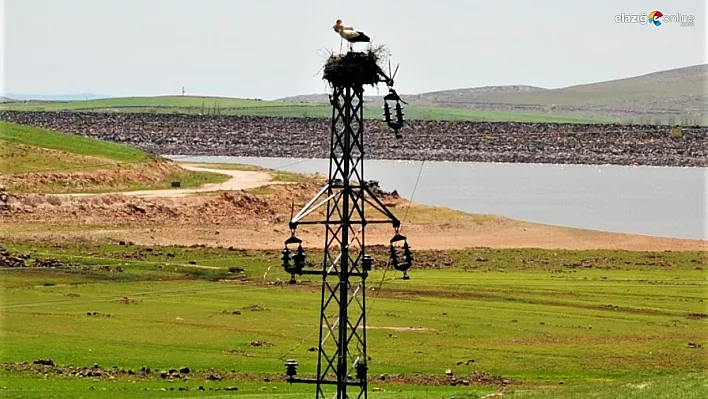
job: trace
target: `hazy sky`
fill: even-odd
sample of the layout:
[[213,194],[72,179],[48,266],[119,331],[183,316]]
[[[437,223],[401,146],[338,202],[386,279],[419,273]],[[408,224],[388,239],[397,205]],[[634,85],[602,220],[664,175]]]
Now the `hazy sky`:
[[[325,92],[320,72],[326,49],[339,50],[340,39],[331,28],[337,18],[368,34],[375,43],[389,46],[393,61],[402,64],[396,80],[398,92],[409,93],[489,85],[524,84],[553,88],[612,79],[679,67],[706,63],[706,0],[603,0],[583,1],[555,0],[435,0],[309,0],[2,0],[2,58],[0,92],[40,94],[96,93],[116,96],[178,94],[184,84],[188,94],[213,95],[270,99],[292,95]],[[661,26],[615,23],[615,15],[648,13],[654,10],[695,16],[694,28],[665,23]]]

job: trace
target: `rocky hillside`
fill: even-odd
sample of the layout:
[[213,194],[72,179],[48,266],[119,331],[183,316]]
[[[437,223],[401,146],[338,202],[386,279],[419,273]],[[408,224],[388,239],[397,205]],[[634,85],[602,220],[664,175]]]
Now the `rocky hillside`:
[[[605,164],[671,166],[708,166],[708,127],[678,127],[647,125],[533,123],[426,121],[408,121],[402,132],[404,138],[396,140],[392,132],[378,121],[366,121],[367,157],[377,159],[578,164]],[[48,112],[4,112],[1,117],[15,122],[59,130],[135,146],[148,151],[164,154],[328,158],[330,121],[318,118],[282,118],[243,116],[209,116],[166,114],[131,114]]]

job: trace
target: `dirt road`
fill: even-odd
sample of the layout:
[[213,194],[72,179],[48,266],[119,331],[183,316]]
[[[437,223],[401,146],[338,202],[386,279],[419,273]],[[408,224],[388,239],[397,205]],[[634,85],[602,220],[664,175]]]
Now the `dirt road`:
[[194,193],[227,190],[240,190],[258,187],[272,183],[270,173],[257,171],[243,171],[237,170],[215,169],[186,165],[181,165],[182,168],[193,171],[209,172],[228,175],[232,177],[225,182],[219,183],[207,184],[197,188],[185,189],[153,190],[136,191],[122,193],[127,196],[152,197],[168,197],[172,198],[179,197],[184,197]]
[[185,189],[168,189],[146,190],[118,192],[95,194],[84,193],[66,194],[61,195],[82,196],[92,196],[120,194],[133,197],[154,198],[174,198],[185,197],[195,193],[206,192],[236,190],[240,190],[259,187],[265,185],[277,183],[271,181],[270,173],[258,171],[247,171],[220,169],[214,169],[188,165],[180,165],[182,168],[193,171],[209,172],[227,175],[232,177],[230,179],[222,183],[207,184],[200,187]]

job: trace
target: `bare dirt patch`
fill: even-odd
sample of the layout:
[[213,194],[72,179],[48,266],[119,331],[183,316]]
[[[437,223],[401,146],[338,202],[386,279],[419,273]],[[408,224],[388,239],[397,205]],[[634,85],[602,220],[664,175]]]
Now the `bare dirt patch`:
[[214,197],[173,198],[146,199],[116,194],[97,196],[59,196],[39,194],[33,194],[10,196],[8,203],[9,210],[3,213],[0,218],[10,223],[21,222],[42,223],[62,225],[72,225],[93,224],[122,227],[159,226],[199,224],[217,226],[222,223],[239,221],[248,218],[268,219],[272,218],[279,219],[274,211],[265,200],[241,191],[223,193]]
[[[0,223],[6,226],[25,226],[27,232],[13,230],[13,235],[21,234],[25,238],[109,240],[122,240],[144,245],[201,245],[259,249],[280,248],[290,233],[287,223],[290,217],[292,200],[297,208],[310,200],[321,187],[320,182],[271,185],[266,193],[253,193],[242,191],[227,191],[216,194],[172,198],[127,196],[119,194],[96,196],[69,196],[32,194],[7,196],[0,214]],[[569,249],[612,249],[650,251],[673,250],[707,250],[707,241],[665,238],[602,232],[530,223],[489,215],[472,215],[447,209],[414,204],[408,209],[408,201],[393,193],[381,193],[381,199],[403,222],[401,233],[407,236],[414,249],[458,249],[471,247]],[[366,233],[366,245],[379,245],[384,251],[394,231],[390,226],[370,225]],[[324,230],[318,226],[300,226],[296,234],[310,247],[319,247],[324,239]],[[445,267],[452,262],[440,253],[439,259],[430,259],[430,267]],[[86,226],[103,226],[98,229],[87,229]],[[322,213],[311,217],[324,217]],[[44,226],[39,229],[30,226]]]

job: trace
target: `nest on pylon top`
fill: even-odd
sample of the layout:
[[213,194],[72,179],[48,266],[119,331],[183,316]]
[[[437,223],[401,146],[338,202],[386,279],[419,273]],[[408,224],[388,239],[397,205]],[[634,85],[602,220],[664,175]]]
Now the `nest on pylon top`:
[[342,54],[330,54],[324,66],[323,79],[327,81],[331,86],[348,87],[362,87],[365,85],[369,85],[373,86],[382,81],[381,70],[381,65],[388,55],[385,47],[382,45],[367,50],[363,52],[356,52],[352,51]]

